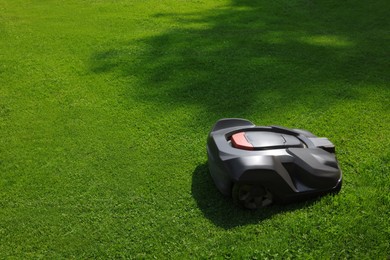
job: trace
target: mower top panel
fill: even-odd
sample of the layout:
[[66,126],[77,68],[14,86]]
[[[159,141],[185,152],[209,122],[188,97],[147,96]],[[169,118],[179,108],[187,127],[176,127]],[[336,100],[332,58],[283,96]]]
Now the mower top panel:
[[255,131],[248,131],[246,132],[239,132],[232,135],[231,138],[232,146],[239,149],[250,150],[259,150],[276,149],[292,147],[304,147],[304,143],[294,136],[286,134],[282,134],[273,132]]

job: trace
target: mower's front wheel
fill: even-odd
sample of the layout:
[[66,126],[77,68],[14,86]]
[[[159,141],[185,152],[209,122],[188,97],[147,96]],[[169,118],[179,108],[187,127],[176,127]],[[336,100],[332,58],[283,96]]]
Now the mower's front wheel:
[[242,207],[253,210],[265,207],[273,203],[273,196],[266,188],[261,185],[257,185],[243,184],[235,183],[232,190],[232,196],[235,203]]

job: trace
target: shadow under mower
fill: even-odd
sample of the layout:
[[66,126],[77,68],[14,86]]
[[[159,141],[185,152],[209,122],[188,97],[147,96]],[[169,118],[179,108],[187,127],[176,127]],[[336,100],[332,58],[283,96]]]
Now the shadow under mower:
[[208,163],[210,172],[215,184],[221,193],[227,196],[232,196],[234,201],[239,205],[249,209],[255,209],[267,206],[273,203],[284,203],[316,197],[331,192],[336,193],[341,189],[342,181],[342,174],[335,155],[335,146],[326,138],[320,138],[305,130],[297,129],[290,129],[278,126],[256,126],[247,119],[220,119],[214,126],[208,137],[207,145]]

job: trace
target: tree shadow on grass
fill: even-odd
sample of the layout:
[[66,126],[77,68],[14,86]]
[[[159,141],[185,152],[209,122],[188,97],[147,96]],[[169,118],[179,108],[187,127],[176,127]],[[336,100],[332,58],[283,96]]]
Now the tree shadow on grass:
[[254,210],[241,209],[235,205],[230,197],[223,196],[216,188],[210,175],[207,164],[202,164],[197,166],[193,173],[192,180],[192,195],[206,218],[216,225],[225,229],[230,229],[239,226],[258,223],[273,216],[284,212],[288,212],[307,207],[313,204],[317,199],[309,200],[305,202],[299,202],[291,204],[281,205],[273,205],[264,209]]
[[162,111],[185,105],[196,105],[203,108],[213,120],[225,116],[243,116],[261,110],[263,114],[282,113],[300,106],[313,110],[325,110],[338,102],[359,97],[359,88],[385,85],[388,79],[387,44],[386,28],[388,23],[385,0],[367,4],[361,1],[319,3],[311,1],[293,1],[233,0],[229,6],[222,6],[206,12],[180,13],[158,13],[153,18],[157,22],[166,23],[170,21],[176,26],[160,34],[128,42],[119,42],[116,47],[110,47],[104,51],[94,54],[91,60],[91,70],[96,73],[112,71],[125,78],[136,78],[139,83],[137,89],[129,89],[127,99],[136,98],[151,103]]
[[[199,110],[189,110],[190,118],[204,129],[221,117],[249,117],[256,112],[256,117],[266,116],[272,121],[276,115],[279,120],[273,124],[281,124],[282,117],[288,113],[328,112],[332,106],[348,100],[361,98],[361,89],[368,94],[376,88],[387,87],[389,80],[388,45],[388,1],[312,1],[308,0],[294,1],[232,0],[229,5],[217,7],[205,12],[179,13],[157,13],[152,19],[154,24],[173,24],[149,30],[160,33],[134,40],[130,28],[127,37],[124,29],[123,41],[110,41],[107,48],[92,55],[90,68],[93,73],[112,73],[124,83],[127,79],[137,84],[128,84],[123,97],[125,103],[138,102],[150,104],[151,114],[155,115],[157,110],[163,117],[165,112],[184,106],[197,106]],[[302,203],[283,206],[275,206],[256,212],[240,210],[234,207],[231,200],[221,196],[214,186],[208,173],[206,165],[200,165],[193,172],[192,193],[204,215],[219,227],[228,228],[258,222],[279,213],[303,207],[308,204]]]

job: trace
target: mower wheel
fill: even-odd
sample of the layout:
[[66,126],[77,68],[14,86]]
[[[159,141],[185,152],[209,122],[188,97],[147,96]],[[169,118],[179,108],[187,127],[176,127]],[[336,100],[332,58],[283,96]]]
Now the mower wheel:
[[257,185],[243,184],[235,183],[232,190],[232,196],[235,203],[242,207],[253,210],[265,207],[273,203],[273,197],[271,193],[265,188],[261,185]]

